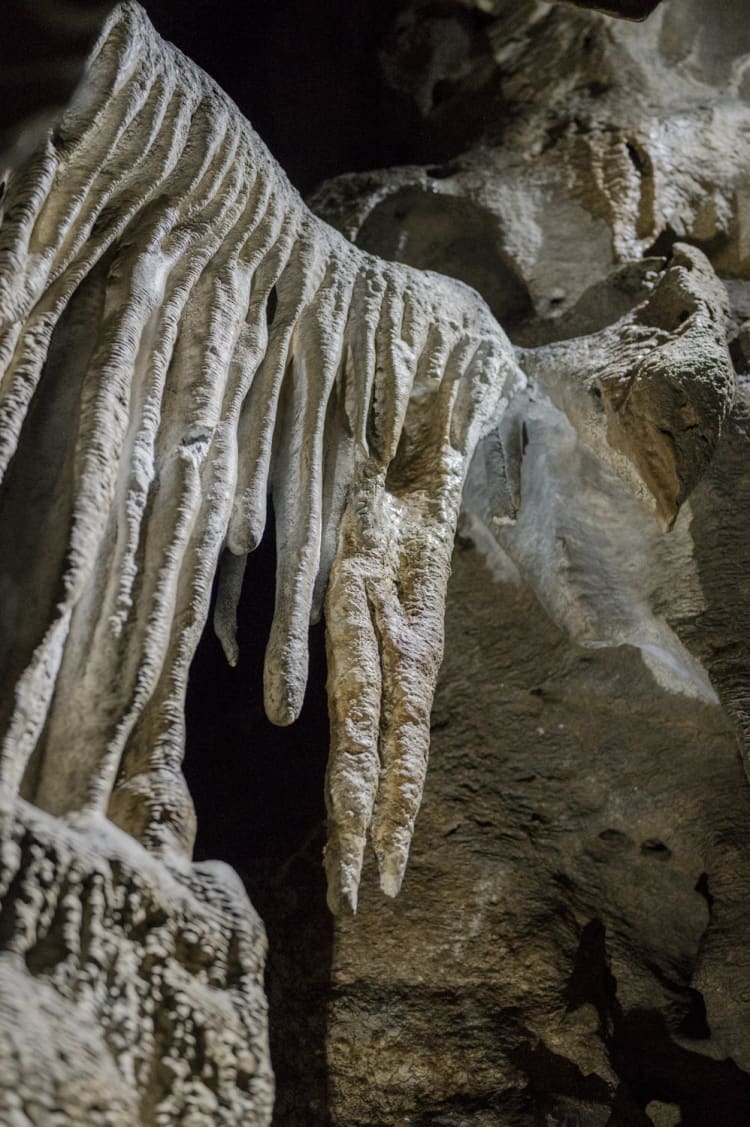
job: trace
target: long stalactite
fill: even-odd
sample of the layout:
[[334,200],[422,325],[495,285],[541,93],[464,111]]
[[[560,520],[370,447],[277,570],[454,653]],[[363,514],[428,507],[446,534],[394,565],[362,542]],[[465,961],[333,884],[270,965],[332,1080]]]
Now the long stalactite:
[[0,237],[2,521],[5,529],[23,529],[4,543],[5,601],[2,783],[59,817],[97,810],[150,846],[191,848],[193,812],[180,772],[184,738],[183,704],[189,665],[208,611],[212,577],[224,553],[215,625],[231,663],[238,659],[233,622],[245,558],[263,537],[271,497],[278,548],[276,609],[265,661],[265,702],[270,719],[286,725],[298,716],[307,682],[307,625],[319,613],[332,568],[327,606],[332,744],[328,781],[330,832],[327,861],[333,907],[354,907],[366,835],[371,828],[385,891],[395,895],[401,882],[425,773],[432,694],[441,657],[443,604],[463,480],[481,428],[524,380],[503,332],[473,290],[363,253],[309,213],[255,133],[210,79],[156,36],[140,7],[128,2],[114,11],[90,62],[85,83],[53,134],[9,182]]

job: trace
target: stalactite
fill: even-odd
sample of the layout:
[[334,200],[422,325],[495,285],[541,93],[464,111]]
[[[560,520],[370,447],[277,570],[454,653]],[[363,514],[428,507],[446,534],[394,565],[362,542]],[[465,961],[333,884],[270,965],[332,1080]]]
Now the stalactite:
[[[184,696],[189,664],[208,610],[212,578],[225,548],[215,625],[230,661],[238,658],[233,622],[245,557],[261,539],[272,499],[278,548],[276,607],[265,663],[265,707],[275,723],[290,724],[299,714],[307,680],[307,632],[332,574],[326,605],[333,742],[328,779],[330,838],[327,854],[331,905],[354,907],[365,839],[371,831],[385,892],[398,892],[426,768],[431,700],[442,651],[443,603],[463,479],[481,429],[523,381],[507,339],[476,294],[458,283],[381,261],[358,250],[308,212],[257,136],[211,80],[157,37],[139,6],[125,2],[110,18],[75,101],[47,141],[11,178],[0,236],[0,441],[5,554],[30,513],[36,525],[4,580],[3,599],[15,626],[4,643],[12,674],[3,683],[2,784],[59,817],[103,813],[149,846],[190,848],[193,811],[181,777]],[[44,550],[51,520],[66,529],[56,560]],[[58,428],[65,434],[59,478],[41,485],[47,459],[60,457]],[[53,426],[39,429],[62,395],[69,398]]]

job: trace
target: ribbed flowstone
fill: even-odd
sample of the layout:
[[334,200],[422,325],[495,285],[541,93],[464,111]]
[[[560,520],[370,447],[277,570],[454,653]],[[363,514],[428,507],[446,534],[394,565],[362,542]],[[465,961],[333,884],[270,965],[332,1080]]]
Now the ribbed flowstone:
[[[327,775],[329,904],[338,912],[356,907],[362,857],[368,855],[358,916],[317,927],[294,883],[301,870],[318,889],[324,826],[317,825],[283,858],[248,858],[244,867],[270,914],[275,896],[292,908],[268,925],[277,949],[270,985],[280,1076],[277,1123],[634,1127],[745,1127],[749,1116],[748,795],[735,740],[748,732],[748,478],[747,111],[746,22],[725,6],[710,20],[693,0],[664,0],[647,25],[621,25],[562,4],[404,3],[378,59],[405,111],[393,132],[413,130],[411,156],[427,164],[333,183],[314,202],[358,247],[311,216],[250,127],[210,80],[157,38],[135,3],[116,12],[73,107],[30,158],[37,131],[14,153],[0,241],[2,525],[3,679],[0,695],[3,795],[0,1116],[16,1127],[265,1124],[271,1115],[261,925],[238,883],[221,865],[190,865],[194,811],[181,773],[187,676],[219,566],[214,626],[230,663],[240,656],[235,622],[246,558],[262,537],[270,489],[278,538],[277,600],[266,658],[266,711],[284,725],[299,715],[307,678],[307,627],[326,601],[332,752]],[[430,705],[442,649],[442,612],[459,500],[468,469],[464,520],[449,593],[448,647],[432,722],[432,773],[426,773]],[[438,268],[479,289],[470,289],[408,267]],[[408,869],[406,860],[426,774],[427,792]],[[279,806],[279,824],[300,804],[293,786]],[[223,773],[222,749],[211,731],[206,750]],[[515,355],[489,308],[522,346]]]

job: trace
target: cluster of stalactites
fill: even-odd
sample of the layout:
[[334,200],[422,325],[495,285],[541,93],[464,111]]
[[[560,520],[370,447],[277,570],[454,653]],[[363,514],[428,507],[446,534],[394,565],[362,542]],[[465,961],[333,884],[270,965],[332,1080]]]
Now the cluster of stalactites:
[[21,793],[58,816],[100,811],[149,845],[190,847],[193,811],[180,772],[184,740],[184,695],[189,665],[207,614],[212,579],[224,551],[215,622],[230,661],[238,660],[234,618],[245,558],[263,535],[269,494],[275,514],[278,555],[276,607],[265,667],[266,708],[273,721],[289,724],[300,711],[307,675],[307,630],[326,592],[332,746],[327,785],[330,821],[327,861],[332,906],[355,905],[365,839],[372,836],[386,892],[399,888],[426,768],[430,705],[442,648],[443,602],[462,483],[479,431],[520,377],[507,340],[478,297],[463,286],[364,255],[309,213],[241,114],[200,70],[158,38],[138,4],[125,2],[110,18],[74,103],[53,134],[10,181],[0,236],[0,566],[3,612],[0,776],[7,793]]

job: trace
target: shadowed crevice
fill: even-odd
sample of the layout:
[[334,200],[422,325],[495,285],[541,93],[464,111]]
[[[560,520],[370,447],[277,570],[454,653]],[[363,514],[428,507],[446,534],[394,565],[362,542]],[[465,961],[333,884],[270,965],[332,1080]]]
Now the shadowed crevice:
[[187,743],[185,773],[196,807],[198,827],[195,859],[221,859],[237,869],[266,928],[269,946],[266,968],[271,1060],[277,1082],[273,1127],[304,1123],[316,1127],[329,1122],[326,1046],[333,924],[326,905],[322,853],[325,837],[324,778],[328,741],[322,625],[311,631],[310,683],[300,721],[287,728],[274,727],[264,716],[262,677],[263,654],[273,612],[275,550],[270,535],[248,559],[238,617],[239,664],[233,669],[228,666],[209,620],[192,666],[187,699]]

